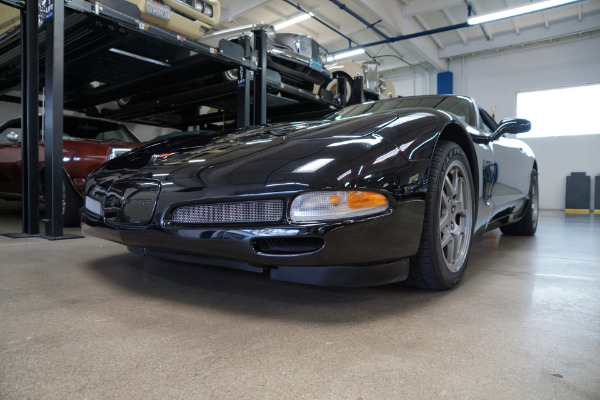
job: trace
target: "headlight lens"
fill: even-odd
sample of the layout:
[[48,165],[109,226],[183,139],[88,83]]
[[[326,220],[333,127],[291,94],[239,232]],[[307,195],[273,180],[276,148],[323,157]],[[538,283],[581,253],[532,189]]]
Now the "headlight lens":
[[125,153],[129,152],[132,149],[128,148],[115,148],[111,147],[108,152],[107,159],[107,160],[111,160],[116,157]]
[[276,35],[276,31],[273,25],[268,25],[270,26],[267,26],[265,30],[266,30],[267,38],[268,40],[272,41],[274,40]]
[[203,13],[209,17],[212,17],[213,15],[213,7],[211,5],[207,4],[204,7]]
[[336,220],[365,216],[381,213],[389,209],[389,205],[386,197],[379,193],[367,191],[323,191],[321,192],[313,192],[302,194],[295,198],[292,203],[290,213],[291,220],[295,222],[310,222]]
[[200,0],[195,0],[194,5],[195,9],[199,12],[203,12],[204,10],[204,3]]
[[325,65],[327,63],[328,59],[328,55],[325,53],[321,53],[320,56],[320,60],[323,65]]
[[85,196],[85,201],[84,206],[87,210],[96,215],[102,216],[102,209],[100,201],[99,201],[88,196]]

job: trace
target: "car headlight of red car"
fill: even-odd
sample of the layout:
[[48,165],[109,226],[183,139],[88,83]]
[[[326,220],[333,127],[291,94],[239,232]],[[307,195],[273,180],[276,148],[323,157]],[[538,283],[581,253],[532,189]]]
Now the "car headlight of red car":
[[321,191],[301,194],[294,199],[291,206],[290,215],[290,219],[295,222],[310,222],[336,220],[372,215],[384,212],[389,209],[389,204],[386,197],[379,193],[367,191]]
[[132,149],[128,148],[117,148],[111,147],[108,152],[107,159],[108,160],[110,160],[122,154],[129,152]]

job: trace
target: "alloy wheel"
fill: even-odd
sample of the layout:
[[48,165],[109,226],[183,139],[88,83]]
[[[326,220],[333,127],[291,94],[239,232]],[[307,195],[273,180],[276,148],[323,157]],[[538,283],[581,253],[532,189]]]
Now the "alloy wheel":
[[450,272],[458,272],[464,266],[464,262],[469,253],[472,225],[472,197],[465,167],[460,161],[455,160],[448,166],[441,189],[439,209],[439,239],[446,267]]

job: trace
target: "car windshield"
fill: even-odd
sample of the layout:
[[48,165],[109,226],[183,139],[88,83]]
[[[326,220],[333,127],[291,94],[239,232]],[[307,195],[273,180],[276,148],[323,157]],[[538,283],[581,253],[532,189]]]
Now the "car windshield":
[[451,113],[465,122],[471,125],[475,126],[475,117],[473,111],[473,106],[471,100],[465,97],[451,96],[424,96],[420,97],[414,97],[398,98],[380,101],[364,103],[346,107],[325,118],[328,120],[332,120],[358,116],[359,115],[383,112],[408,108],[414,108],[421,107],[437,109]]
[[65,117],[63,125],[63,139],[91,139],[108,141],[131,142],[138,142],[139,140],[134,136],[129,131],[124,125],[107,121],[82,118],[69,118]]
[[[66,116],[63,120],[63,139],[70,140],[79,140],[77,139],[128,142],[140,142],[127,127],[121,124],[105,120]],[[0,143],[7,142],[6,135],[11,132],[21,134],[21,119],[17,118],[7,122],[0,127]],[[43,128],[43,124],[41,116],[39,122],[40,132]],[[41,134],[39,139],[43,140]]]

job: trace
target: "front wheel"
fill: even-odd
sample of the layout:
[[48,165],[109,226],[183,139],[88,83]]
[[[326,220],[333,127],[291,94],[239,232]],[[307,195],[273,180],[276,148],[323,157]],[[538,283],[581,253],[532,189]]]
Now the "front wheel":
[[436,290],[443,290],[451,288],[458,284],[464,275],[470,253],[475,215],[475,207],[474,192],[471,172],[467,158],[463,150],[454,142],[440,141],[433,154],[429,173],[423,229],[418,253],[411,261],[409,280],[415,286]]

